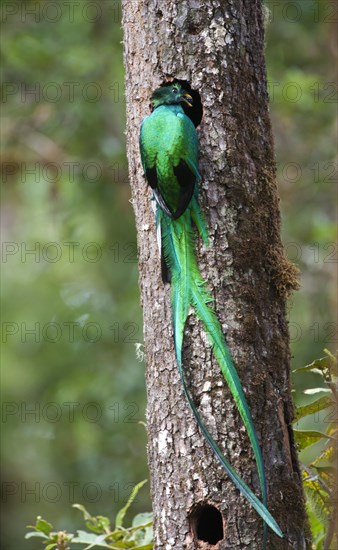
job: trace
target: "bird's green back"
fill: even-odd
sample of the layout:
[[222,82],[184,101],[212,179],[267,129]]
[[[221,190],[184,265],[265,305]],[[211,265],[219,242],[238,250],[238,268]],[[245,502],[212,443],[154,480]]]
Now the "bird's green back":
[[185,114],[180,105],[161,105],[154,110],[152,114],[145,118],[142,124],[140,134],[140,145],[141,157],[144,171],[151,186],[157,189],[161,197],[169,208],[171,214],[178,211],[185,189],[189,188],[189,196],[185,202],[190,202],[195,183],[201,179],[198,170],[198,142],[195,128],[192,122]]

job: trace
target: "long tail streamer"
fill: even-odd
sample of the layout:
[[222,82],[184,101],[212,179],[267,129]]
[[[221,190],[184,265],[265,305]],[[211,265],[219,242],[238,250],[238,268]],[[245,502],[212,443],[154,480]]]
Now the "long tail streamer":
[[[283,533],[267,508],[267,490],[262,456],[257,436],[251,415],[242,386],[229,351],[219,322],[212,308],[208,305],[213,301],[207,289],[199,270],[195,254],[195,243],[192,225],[193,220],[205,244],[208,242],[207,230],[195,195],[186,211],[180,218],[173,220],[158,207],[157,212],[157,224],[161,231],[162,247],[166,264],[169,269],[171,277],[171,297],[175,350],[180,375],[185,395],[200,429],[207,441],[230,478],[244,496],[254,508],[264,521],[263,547],[265,550],[267,537],[266,524],[280,537],[283,537]],[[227,460],[207,428],[194,403],[187,385],[182,363],[182,347],[185,325],[191,304],[194,308],[197,316],[201,320],[216,359],[233,396],[246,429],[253,449],[259,477],[262,497],[262,503],[239,476]]]

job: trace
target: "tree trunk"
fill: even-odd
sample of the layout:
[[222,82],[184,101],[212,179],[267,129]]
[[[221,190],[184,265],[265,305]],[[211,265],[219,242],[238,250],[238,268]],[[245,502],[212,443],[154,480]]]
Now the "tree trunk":
[[[215,299],[215,308],[245,390],[262,449],[268,485],[268,507],[286,535],[281,540],[269,530],[268,549],[309,549],[300,472],[291,429],[292,411],[289,371],[289,341],[285,307],[287,294],[298,285],[295,270],[284,257],[280,239],[280,221],[264,59],[264,31],[261,2],[257,0],[123,0],[123,14],[126,79],[128,160],[138,235],[140,280],[147,370],[148,411],[148,451],[154,519],[155,549],[260,549],[262,545],[262,521],[229,480],[197,428],[181,388],[173,346],[169,285],[162,285],[150,191],[142,174],[138,142],[140,123],[149,110],[150,93],[163,82],[175,78],[188,81],[201,96],[204,114],[199,130],[201,183],[200,200],[209,230],[210,244],[206,250],[197,242],[197,251],[201,270]],[[249,441],[231,395],[222,378],[200,324],[192,313],[187,322],[183,360],[194,399],[216,440],[231,463],[260,498],[259,482]]]

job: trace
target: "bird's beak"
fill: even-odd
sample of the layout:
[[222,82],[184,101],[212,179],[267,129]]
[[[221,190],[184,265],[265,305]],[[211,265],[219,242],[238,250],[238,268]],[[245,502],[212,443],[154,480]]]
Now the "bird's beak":
[[181,97],[184,102],[190,107],[192,107],[193,101],[193,99],[191,95],[187,93],[184,93]]

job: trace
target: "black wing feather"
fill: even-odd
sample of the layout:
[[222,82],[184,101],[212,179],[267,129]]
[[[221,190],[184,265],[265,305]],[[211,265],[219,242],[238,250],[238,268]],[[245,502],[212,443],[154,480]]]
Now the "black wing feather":
[[158,180],[157,176],[156,165],[151,168],[147,168],[145,173],[148,183],[153,190],[156,201],[162,210],[172,219],[177,219],[185,212],[191,200],[194,191],[196,178],[194,174],[193,174],[184,160],[180,160],[179,164],[173,168],[174,174],[180,186],[180,192],[178,204],[175,212],[172,211],[162,194],[158,186]]
[[175,219],[179,218],[186,210],[191,200],[194,191],[196,179],[195,174],[191,171],[189,167],[184,160],[180,160],[178,166],[174,167],[173,170],[181,189],[179,203],[174,216]]

